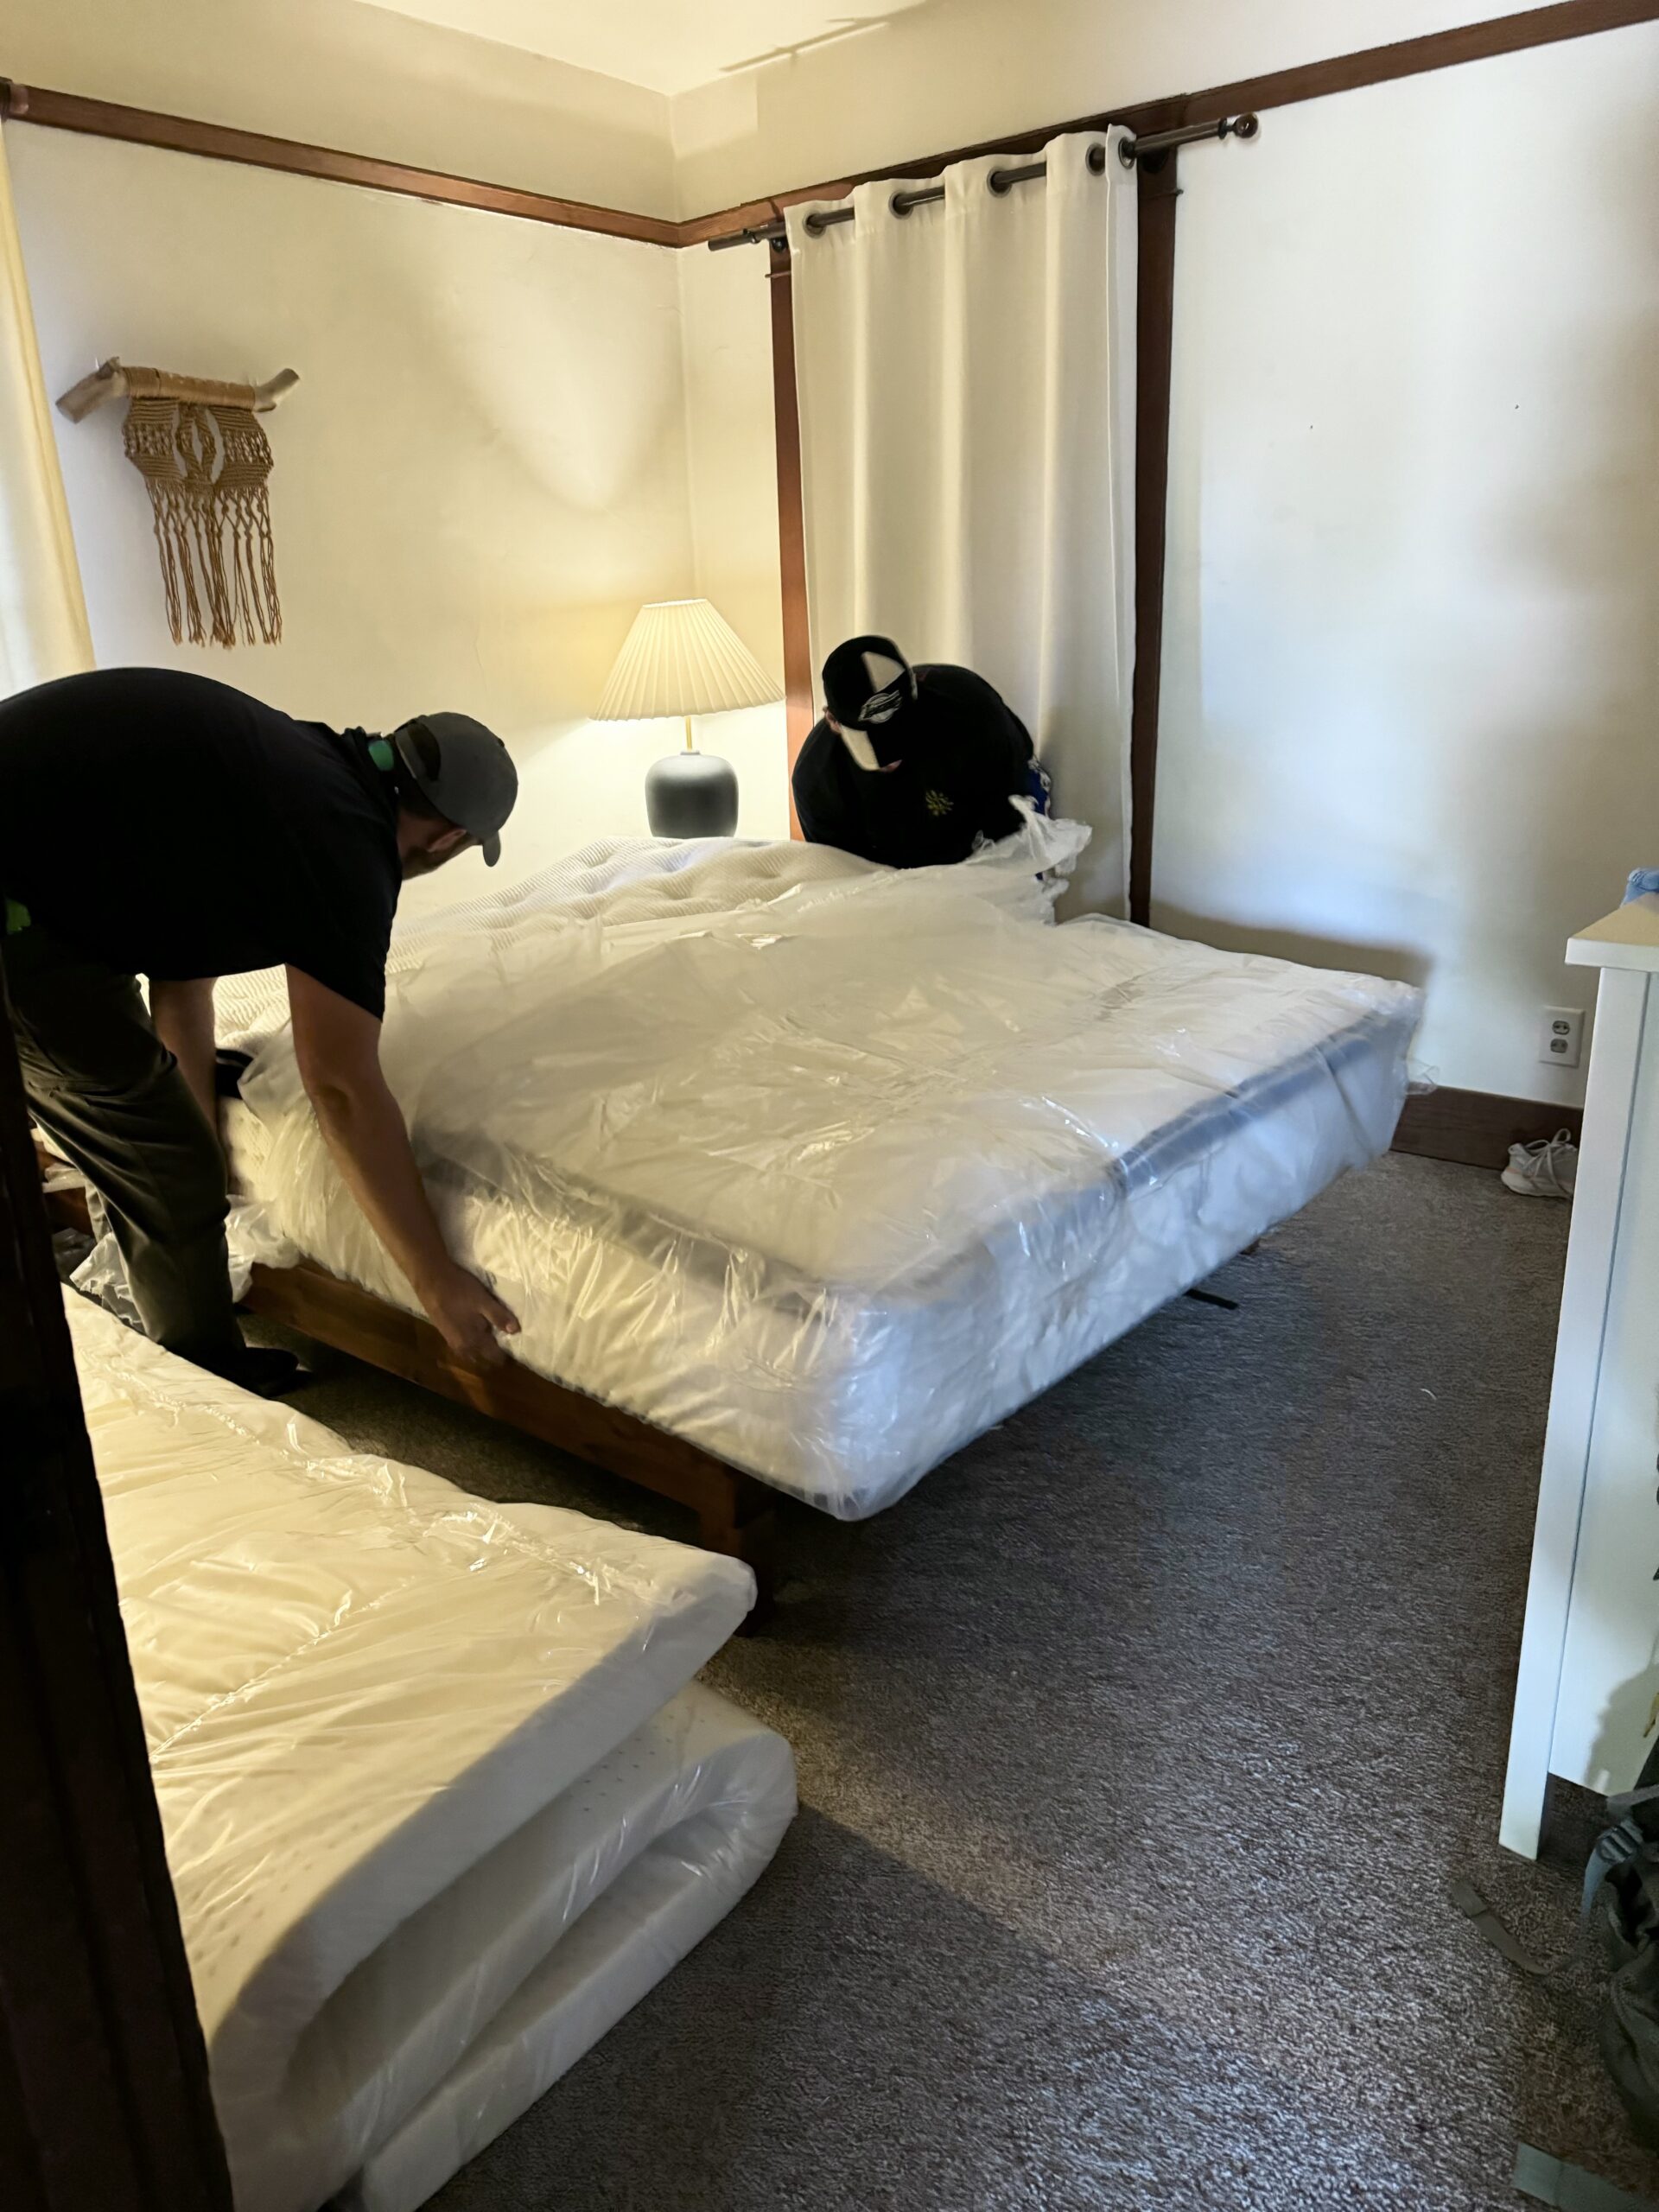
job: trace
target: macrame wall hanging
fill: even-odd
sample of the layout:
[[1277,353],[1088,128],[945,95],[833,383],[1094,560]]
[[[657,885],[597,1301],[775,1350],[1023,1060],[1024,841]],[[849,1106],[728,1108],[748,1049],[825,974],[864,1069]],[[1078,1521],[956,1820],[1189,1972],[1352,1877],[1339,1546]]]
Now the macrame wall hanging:
[[60,409],[75,421],[106,400],[128,397],[124,448],[148,487],[171,636],[175,641],[224,645],[279,641],[283,632],[267,490],[273,454],[255,412],[269,410],[299,379],[289,370],[258,387],[188,378],[111,360],[59,399]]

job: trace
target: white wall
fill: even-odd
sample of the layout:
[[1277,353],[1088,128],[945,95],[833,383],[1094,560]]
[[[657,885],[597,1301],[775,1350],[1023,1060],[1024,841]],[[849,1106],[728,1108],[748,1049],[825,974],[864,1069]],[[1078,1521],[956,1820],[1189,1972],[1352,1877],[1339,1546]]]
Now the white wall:
[[1171,524],[1154,880],[1158,921],[1212,939],[1425,978],[1430,999],[1417,1058],[1457,1086],[1576,1102],[1583,1082],[1536,1059],[1537,1008],[1589,1002],[1586,976],[1560,963],[1565,937],[1616,904],[1630,867],[1659,862],[1659,467],[1653,393],[1659,289],[1650,226],[1659,187],[1659,26],[1649,25],[1273,112],[1256,146],[1186,162],[1178,245]]
[[[678,285],[674,251],[20,125],[6,136],[48,389],[55,394],[109,353],[200,374],[258,378],[291,364],[303,381],[267,424],[276,455],[270,498],[285,642],[225,652],[170,643],[145,492],[121,449],[118,405],[74,425],[58,418],[58,438],[99,661],[198,668],[302,715],[381,728],[421,709],[449,705],[477,714],[508,739],[525,782],[499,880],[601,835],[644,833],[643,772],[673,740],[661,725],[602,726],[584,721],[639,602],[691,588]],[[469,855],[410,899],[458,897],[485,887],[481,862]]]
[[663,96],[594,73],[347,0],[29,0],[7,12],[0,65],[18,81],[649,213],[676,212],[667,104]]
[[[701,247],[675,253],[684,410],[684,483],[690,550],[685,588],[709,599],[782,688],[782,631],[768,291],[764,264],[755,251],[714,254]],[[737,773],[740,794],[738,835],[778,839],[790,836],[786,722],[782,698],[772,705],[698,720],[696,734],[700,750],[726,758]],[[677,725],[612,726],[613,732],[652,760],[678,741]]]
[[671,106],[679,211],[689,216],[951,148],[1018,134],[1145,99],[1188,92],[1244,77],[1518,10],[1528,0],[923,0],[893,12],[871,11],[843,37],[676,96]]

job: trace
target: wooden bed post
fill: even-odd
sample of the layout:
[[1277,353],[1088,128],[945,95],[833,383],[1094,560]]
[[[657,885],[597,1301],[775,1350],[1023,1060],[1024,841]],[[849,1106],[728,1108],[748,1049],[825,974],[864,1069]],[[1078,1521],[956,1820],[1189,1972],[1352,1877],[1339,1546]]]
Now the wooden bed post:
[[[1136,163],[1137,215],[1136,386],[1135,521],[1135,653],[1129,743],[1131,809],[1128,900],[1129,919],[1142,925],[1149,924],[1159,728],[1166,536],[1176,215],[1179,192],[1176,150],[1173,149]],[[1175,128],[1185,118],[1173,105],[1169,113],[1136,125],[1142,131]]]
[[[812,671],[806,583],[802,458],[793,330],[791,257],[786,238],[767,244],[779,518],[784,663],[789,775],[812,726]],[[802,836],[791,789],[790,798],[791,835]]]
[[779,1573],[776,1493],[752,1477],[724,1468],[725,1482],[711,1485],[708,1501],[698,1509],[698,1542],[703,1548],[744,1561],[756,1575],[757,1602],[739,1632],[749,1633],[765,1624],[773,1608]]

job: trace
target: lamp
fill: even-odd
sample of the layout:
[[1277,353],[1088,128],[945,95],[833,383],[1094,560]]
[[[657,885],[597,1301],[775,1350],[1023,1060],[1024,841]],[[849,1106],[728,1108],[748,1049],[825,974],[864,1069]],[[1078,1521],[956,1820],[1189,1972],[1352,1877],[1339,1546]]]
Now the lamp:
[[612,721],[683,716],[686,749],[656,762],[648,772],[645,787],[648,823],[653,836],[677,838],[733,835],[739,817],[736,774],[724,760],[696,751],[690,717],[773,702],[783,695],[716,609],[704,598],[646,604],[637,614],[604,690],[594,719]]

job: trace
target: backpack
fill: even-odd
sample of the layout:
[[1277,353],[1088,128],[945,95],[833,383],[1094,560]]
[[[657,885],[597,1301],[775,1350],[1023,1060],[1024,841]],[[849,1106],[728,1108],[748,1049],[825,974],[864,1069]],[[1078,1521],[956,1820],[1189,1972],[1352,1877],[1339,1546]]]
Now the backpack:
[[1560,1959],[1540,1962],[1529,1954],[1471,1883],[1462,1879],[1453,1886],[1453,1900],[1490,1942],[1519,1969],[1537,1977],[1556,1971],[1573,1955],[1601,1905],[1612,1968],[1599,2024],[1599,2043],[1609,2073],[1629,2114],[1638,2141],[1659,2148],[1659,1741],[1655,1741],[1632,1791],[1606,1800],[1614,1822],[1599,1836],[1586,1866],[1578,1938]]
[[1605,1897],[1609,1943],[1614,1963],[1599,2026],[1604,2058],[1639,2139],[1650,2146],[1659,2145],[1659,1742],[1645,1760],[1635,1790],[1609,1801],[1609,1809],[1622,1817],[1599,1839],[1586,1868],[1583,1920],[1592,1916],[1598,1897]]

